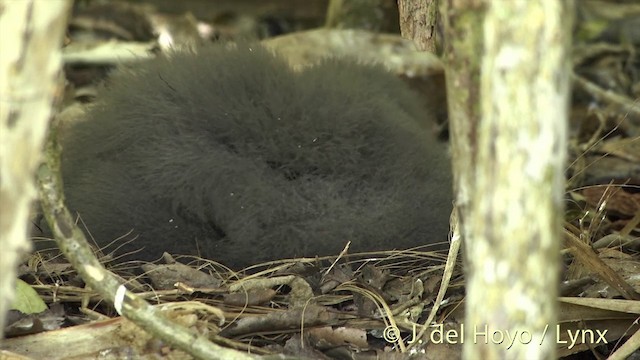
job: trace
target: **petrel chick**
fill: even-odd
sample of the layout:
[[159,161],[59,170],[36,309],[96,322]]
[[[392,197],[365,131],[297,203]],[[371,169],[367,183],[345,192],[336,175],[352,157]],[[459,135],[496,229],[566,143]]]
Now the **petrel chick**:
[[449,161],[443,145],[421,124],[433,117],[404,83],[378,65],[365,65],[349,59],[328,59],[295,73],[284,60],[259,45],[234,46],[210,45],[191,51],[177,52],[115,72],[81,121],[68,128],[63,139],[62,171],[68,207],[79,214],[98,244],[105,245],[125,234],[136,239],[118,250],[120,254],[143,248],[131,258],[146,260],[156,259],[164,252],[201,255],[235,268],[270,260],[297,257],[336,255],[351,241],[350,252],[398,249],[446,241],[452,200]]

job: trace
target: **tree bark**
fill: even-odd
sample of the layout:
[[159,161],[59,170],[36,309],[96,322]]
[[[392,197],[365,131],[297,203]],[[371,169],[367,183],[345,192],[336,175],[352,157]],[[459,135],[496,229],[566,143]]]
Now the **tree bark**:
[[438,0],[398,0],[398,6],[399,10],[401,35],[405,38],[412,39],[419,50],[437,54],[438,43],[437,45],[438,7]]
[[[490,359],[555,359],[555,332],[561,222],[563,217],[564,165],[566,154],[566,121],[568,109],[570,64],[569,57],[572,10],[570,1],[542,0],[516,1],[463,1],[449,0],[445,6],[447,81],[453,151],[456,196],[465,248],[467,288],[464,357]],[[483,54],[480,63],[476,54]]]
[[34,173],[41,159],[41,151],[54,101],[61,90],[61,46],[71,1],[27,0],[21,1],[0,1],[0,33],[2,37],[2,55],[0,59],[0,140],[0,250],[0,327],[0,338],[2,338],[6,312],[12,302],[17,265],[21,258],[30,248],[27,238],[28,221],[32,202],[35,198]]

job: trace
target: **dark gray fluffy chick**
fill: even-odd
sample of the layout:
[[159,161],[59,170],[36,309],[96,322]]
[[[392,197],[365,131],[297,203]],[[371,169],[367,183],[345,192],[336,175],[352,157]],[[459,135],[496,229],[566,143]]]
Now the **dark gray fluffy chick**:
[[418,123],[431,116],[423,110],[419,100],[400,80],[379,67],[362,65],[350,60],[327,60],[300,73],[293,72],[285,61],[261,47],[245,45],[234,49],[218,45],[201,48],[197,53],[179,53],[115,73],[83,120],[66,131],[62,163],[66,195],[70,209],[79,213],[95,240],[103,246],[131,230],[139,239],[121,249],[120,253],[144,247],[134,258],[153,260],[166,251],[179,254],[199,254],[236,268],[268,260],[300,256],[336,255],[352,240],[351,251],[398,249],[446,240],[451,202],[451,178],[445,149]]

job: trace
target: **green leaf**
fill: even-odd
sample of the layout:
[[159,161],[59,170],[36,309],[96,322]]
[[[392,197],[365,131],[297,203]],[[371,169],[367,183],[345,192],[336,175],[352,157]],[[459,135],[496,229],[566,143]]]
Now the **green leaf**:
[[12,309],[14,309],[26,314],[31,314],[40,313],[46,310],[47,306],[34,289],[30,285],[23,281],[17,278],[16,285],[16,296],[12,305]]

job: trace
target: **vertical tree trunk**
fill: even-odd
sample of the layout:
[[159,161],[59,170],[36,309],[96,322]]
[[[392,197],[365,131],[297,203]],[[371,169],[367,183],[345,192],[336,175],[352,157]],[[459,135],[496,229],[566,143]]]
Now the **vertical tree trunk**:
[[486,359],[555,358],[556,289],[558,285],[558,254],[563,206],[564,179],[563,174],[566,146],[566,120],[569,96],[571,9],[571,1],[543,0],[511,1],[464,1],[448,0],[445,5],[447,80],[453,152],[456,195],[465,247],[467,291],[464,356],[469,359],[481,358]]
[[451,141],[451,149],[453,158],[454,191],[456,198],[456,205],[460,222],[465,223],[464,217],[469,213],[470,194],[477,158],[477,133],[480,120],[480,64],[483,47],[482,27],[485,9],[483,1],[446,0],[441,3],[441,10],[445,32],[445,47],[443,56],[446,72],[446,85]]
[[66,20],[72,2],[61,0],[28,0],[18,1],[6,0],[0,2],[0,33],[2,37],[2,54],[0,58],[0,161],[0,324],[0,339],[2,335],[6,311],[12,302],[17,262],[28,249],[27,228],[31,205],[36,195],[34,184],[34,173],[41,159],[41,152],[54,99],[61,90],[60,74],[61,62],[60,48],[66,27]]
[[419,50],[425,51],[433,53],[437,53],[437,43],[436,38],[438,23],[438,4],[439,0],[398,0],[398,4],[400,19],[400,26],[402,37],[413,40]]

